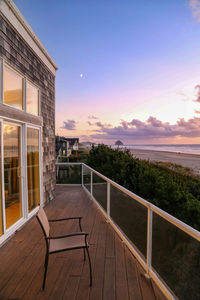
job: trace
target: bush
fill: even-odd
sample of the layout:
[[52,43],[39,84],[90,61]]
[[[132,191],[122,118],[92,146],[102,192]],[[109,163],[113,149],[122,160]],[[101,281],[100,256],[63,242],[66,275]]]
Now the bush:
[[100,145],[97,147],[93,147],[90,152],[87,159],[87,164],[104,175],[157,206],[198,230],[200,230],[200,179],[198,176],[194,176],[181,173],[176,170],[170,169],[165,166],[135,158],[127,151],[114,150],[104,145]]

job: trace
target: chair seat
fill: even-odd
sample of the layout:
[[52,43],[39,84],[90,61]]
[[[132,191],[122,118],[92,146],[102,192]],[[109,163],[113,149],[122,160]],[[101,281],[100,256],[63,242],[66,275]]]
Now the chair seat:
[[50,242],[49,252],[51,253],[52,252],[60,251],[69,249],[80,248],[86,247],[85,242],[85,237],[81,235],[82,236],[75,236],[63,238],[57,239],[51,239]]

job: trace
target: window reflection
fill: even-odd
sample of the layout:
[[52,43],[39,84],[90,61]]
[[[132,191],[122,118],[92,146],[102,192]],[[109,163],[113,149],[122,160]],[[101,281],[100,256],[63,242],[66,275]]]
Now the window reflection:
[[31,128],[27,128],[27,164],[28,184],[28,202],[29,212],[35,208],[40,202],[40,187],[39,166],[39,130]]
[[33,85],[27,81],[26,88],[26,110],[27,112],[35,115],[39,115],[39,92],[38,88],[37,88]]
[[22,217],[21,189],[21,150],[20,146],[21,136],[21,131],[19,126],[14,125],[4,124],[3,128],[4,148],[4,182],[5,196],[6,218],[6,228],[10,227],[13,224]]
[[[2,193],[1,178],[1,159],[2,161],[1,154],[1,150],[0,153],[0,237],[3,233],[3,224],[2,209]],[[0,138],[1,136],[1,122],[0,124]],[[0,151],[1,149],[1,137],[0,139]]]
[[16,72],[10,68],[5,65],[4,66],[4,103],[12,106],[18,109],[23,109],[23,78]]

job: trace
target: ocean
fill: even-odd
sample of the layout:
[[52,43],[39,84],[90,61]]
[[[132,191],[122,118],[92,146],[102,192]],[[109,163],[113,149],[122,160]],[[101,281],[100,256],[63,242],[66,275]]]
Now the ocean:
[[[157,144],[153,145],[125,145],[119,146],[119,148],[134,149],[148,150],[163,151],[173,152],[180,153],[199,154],[200,156],[200,144]],[[118,148],[118,146],[113,146],[113,148]]]

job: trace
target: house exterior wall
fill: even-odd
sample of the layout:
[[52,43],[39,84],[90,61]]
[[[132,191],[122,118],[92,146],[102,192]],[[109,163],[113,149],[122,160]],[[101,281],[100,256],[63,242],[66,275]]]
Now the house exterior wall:
[[54,198],[54,191],[56,182],[55,161],[55,76],[39,58],[23,39],[11,26],[4,17],[0,14],[0,56],[10,65],[24,75],[39,87],[40,91],[40,115],[39,117],[31,115],[3,104],[0,104],[0,115],[6,117],[31,123],[37,125],[42,125],[42,141],[43,163],[43,201],[44,203]]

